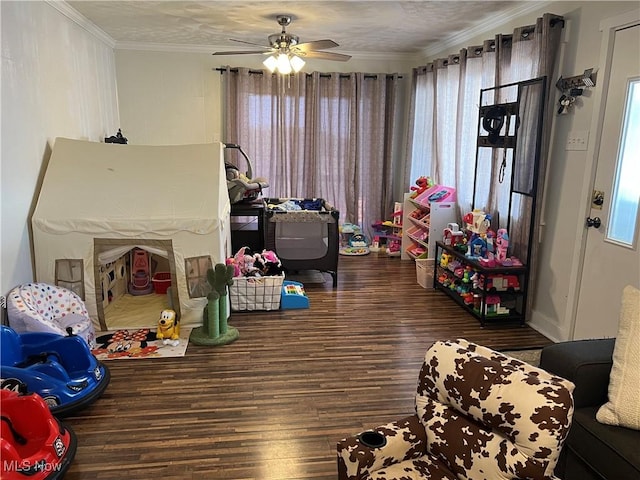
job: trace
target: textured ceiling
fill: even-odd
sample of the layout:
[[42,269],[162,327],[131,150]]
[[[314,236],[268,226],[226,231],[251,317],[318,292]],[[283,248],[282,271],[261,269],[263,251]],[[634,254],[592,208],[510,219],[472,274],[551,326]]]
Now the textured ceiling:
[[507,14],[528,2],[500,1],[316,1],[299,0],[295,2],[279,1],[84,1],[66,1],[72,7],[115,40],[117,44],[157,44],[209,47],[213,50],[246,50],[248,46],[230,41],[230,38],[266,45],[268,36],[281,30],[274,17],[279,14],[291,14],[294,19],[287,31],[300,37],[300,42],[331,38],[341,46],[333,51],[372,53],[400,53],[415,54],[435,43],[442,42],[452,35],[491,21],[499,14]]

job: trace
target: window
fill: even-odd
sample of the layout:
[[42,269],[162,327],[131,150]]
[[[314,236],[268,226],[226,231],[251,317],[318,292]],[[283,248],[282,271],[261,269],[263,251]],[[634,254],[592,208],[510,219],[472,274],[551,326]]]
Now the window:
[[211,287],[207,280],[207,271],[213,267],[210,256],[202,256],[198,257],[185,258],[185,267],[187,286],[190,298],[205,297],[210,293]]
[[74,292],[83,300],[85,300],[84,283],[84,274],[83,259],[55,259],[55,285],[65,288]]
[[394,149],[400,143],[400,109],[402,98],[398,93],[399,78],[397,74],[325,73],[298,74],[287,77],[260,74],[241,68],[236,71],[228,69],[225,78],[225,137],[227,141],[241,145],[252,157],[254,175],[268,179],[269,188],[265,193],[276,192],[281,197],[313,197],[326,199],[340,211],[340,217],[356,224],[370,225],[380,218],[384,218],[394,196],[393,172],[402,170],[404,166]]
[[640,140],[638,133],[640,129],[640,79],[629,80],[627,91],[624,117],[616,167],[610,211],[610,219],[607,229],[607,240],[633,248],[638,228],[638,217],[640,197]]

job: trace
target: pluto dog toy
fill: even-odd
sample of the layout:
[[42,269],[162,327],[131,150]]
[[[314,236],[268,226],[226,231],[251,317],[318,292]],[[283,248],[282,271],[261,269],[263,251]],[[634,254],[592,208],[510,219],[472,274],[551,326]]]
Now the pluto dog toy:
[[161,313],[158,323],[158,327],[156,335],[156,339],[162,339],[164,345],[171,345],[175,347],[179,344],[179,323],[176,317],[175,311],[170,309],[164,309]]

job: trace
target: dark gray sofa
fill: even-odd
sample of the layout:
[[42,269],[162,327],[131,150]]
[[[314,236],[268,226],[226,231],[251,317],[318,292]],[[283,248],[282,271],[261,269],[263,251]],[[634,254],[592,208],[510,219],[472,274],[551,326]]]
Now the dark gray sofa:
[[615,339],[600,339],[563,342],[544,347],[541,354],[540,367],[554,374],[564,377],[575,384],[574,397],[575,408],[572,425],[556,468],[556,475],[565,480],[640,480],[640,431],[602,424],[596,420],[596,412],[602,404],[606,403]]

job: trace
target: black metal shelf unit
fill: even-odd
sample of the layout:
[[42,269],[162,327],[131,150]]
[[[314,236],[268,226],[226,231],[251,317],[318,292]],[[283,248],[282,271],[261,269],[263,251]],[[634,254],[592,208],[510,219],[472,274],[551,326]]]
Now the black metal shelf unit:
[[[463,253],[441,242],[436,242],[436,250],[434,272],[434,288],[442,291],[477,318],[483,327],[487,323],[494,322],[502,324],[511,323],[518,323],[524,326],[527,290],[526,285],[526,277],[528,270],[527,265],[511,266],[487,267],[475,259],[468,257]],[[448,257],[443,262],[443,254]]]
[[[533,249],[539,188],[540,156],[544,108],[546,95],[546,78],[542,77],[491,88],[481,89],[480,94],[476,149],[475,175],[471,208],[483,211],[491,216],[491,230],[506,229],[508,233],[510,258],[516,257],[520,263],[518,267],[508,266],[502,262],[491,267],[441,243],[437,244],[434,287],[440,289],[478,318],[483,326],[488,322],[504,323],[513,322],[524,324],[531,307],[531,276],[536,264]],[[461,278],[456,275],[456,269],[450,270],[441,266],[442,253],[450,255],[462,265]],[[483,280],[474,286],[465,285],[465,271],[477,272]],[[493,285],[507,276],[507,285],[497,288]],[[508,280],[517,278],[517,289],[509,284]]]

